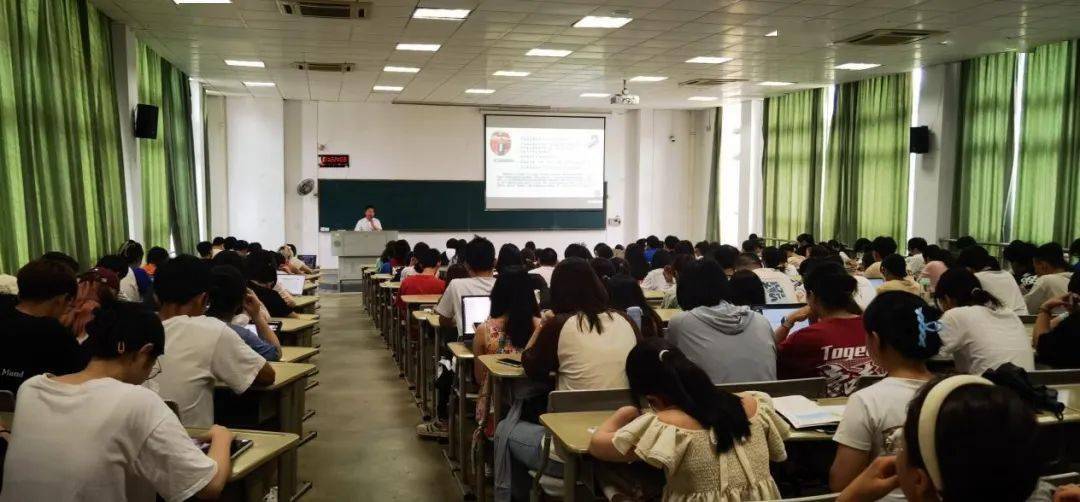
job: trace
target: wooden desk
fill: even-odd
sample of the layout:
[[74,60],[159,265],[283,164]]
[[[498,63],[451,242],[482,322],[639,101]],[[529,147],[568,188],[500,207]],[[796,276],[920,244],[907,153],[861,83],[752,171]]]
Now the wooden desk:
[[277,322],[281,322],[282,326],[278,334],[282,344],[290,346],[311,347],[313,346],[312,338],[319,323],[317,316],[310,314],[299,314],[303,317],[293,318],[272,318],[271,320]]
[[295,363],[301,363],[305,362],[320,352],[320,349],[312,347],[288,346],[281,346],[281,358],[280,362]]
[[655,303],[659,304],[663,299],[665,295],[664,291],[647,290],[643,290],[644,298],[650,303]]
[[314,314],[319,298],[318,296],[295,296],[294,298],[295,304],[293,308],[295,311],[301,313]]
[[318,285],[316,282],[306,281],[303,287],[303,294],[307,295],[314,291],[318,289]]
[[320,279],[321,277],[321,272],[314,272],[306,275],[306,280],[311,281],[316,281]]
[[[403,312],[396,313],[401,317],[401,322],[395,323],[393,327],[399,331],[398,335],[402,342],[405,366],[409,371],[415,386],[415,394],[419,401],[420,408],[425,420],[429,419],[432,414],[428,404],[429,388],[433,387],[430,374],[436,359],[431,358],[437,349],[430,342],[434,337],[426,337],[422,324],[427,320],[427,316],[416,316],[425,305],[433,305],[437,303],[441,295],[402,295],[400,298],[405,307]],[[434,328],[440,324],[435,314],[435,320],[430,324]]]
[[[449,450],[454,458],[463,466],[467,465],[469,437],[467,427],[469,410],[468,406],[469,400],[468,385],[469,377],[472,373],[475,356],[469,347],[462,342],[451,342],[446,345],[457,362],[456,387],[457,396],[455,409],[449,414],[450,421],[448,425],[449,433]],[[465,474],[464,466],[462,469],[463,479],[470,479]]]
[[522,367],[510,365],[500,362],[499,359],[509,358],[520,362],[521,358],[520,354],[486,354],[478,357],[479,362],[488,370],[491,383],[491,400],[493,408],[493,417],[494,423],[498,424],[501,420],[503,416],[503,405],[502,401],[504,396],[502,386],[503,380],[510,379],[521,379],[526,377]]
[[681,311],[680,309],[673,309],[655,308],[654,310],[658,315],[663,324],[666,326],[672,317],[672,316]]

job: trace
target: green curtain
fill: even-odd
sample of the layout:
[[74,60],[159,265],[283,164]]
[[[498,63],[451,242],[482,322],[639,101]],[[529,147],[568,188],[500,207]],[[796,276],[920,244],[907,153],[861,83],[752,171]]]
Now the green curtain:
[[766,98],[764,104],[765,122],[763,126],[764,148],[762,163],[762,174],[764,189],[764,235],[773,238],[793,240],[801,233],[814,233],[817,224],[819,175],[823,152],[822,101],[823,90],[819,88]]
[[0,195],[0,270],[11,274],[24,263],[46,251],[55,250],[73,254],[85,267],[123,242],[127,234],[122,153],[112,63],[110,20],[83,0],[0,0]]
[[706,241],[715,242],[720,241],[720,218],[719,195],[719,167],[721,155],[722,108],[718,107],[714,109],[713,132],[712,140],[713,144],[709,178],[706,230]]
[[910,73],[883,76],[837,86],[823,192],[822,239],[834,238],[849,244],[859,237],[891,236],[899,241],[904,240],[906,236],[909,165],[909,132],[912,96]]
[[961,63],[960,102],[958,115],[959,140],[954,190],[953,235],[969,235],[981,242],[1002,242],[1005,238],[1005,211],[1008,199],[1013,157],[1013,108],[1018,56],[1014,53],[1000,53],[967,60]]
[[193,253],[199,237],[193,139],[192,135],[190,89],[187,75],[159,56],[145,44],[140,43],[138,49],[139,103],[156,105],[159,109],[157,139],[142,139],[138,141],[141,166],[144,213],[144,237],[146,246],[161,246],[169,249],[172,242],[178,252]]
[[1026,69],[1020,153],[1019,178],[1016,196],[1015,237],[1038,243],[1053,241],[1068,243],[1080,233],[1080,196],[1080,84],[1080,41],[1074,40],[1036,47],[1028,56]]

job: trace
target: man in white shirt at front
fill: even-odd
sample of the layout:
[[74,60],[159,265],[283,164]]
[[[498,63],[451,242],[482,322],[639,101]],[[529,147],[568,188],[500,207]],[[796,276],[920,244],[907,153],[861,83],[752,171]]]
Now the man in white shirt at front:
[[354,231],[364,232],[377,231],[382,231],[383,229],[380,221],[375,216],[376,209],[372,204],[365,207],[364,217],[357,222],[354,228]]
[[274,383],[274,369],[222,321],[205,315],[211,278],[210,266],[206,261],[183,254],[160,267],[155,276],[155,291],[161,304],[160,314],[165,331],[165,354],[160,357],[161,374],[154,380],[162,399],[178,404],[180,421],[187,427],[210,427],[214,422],[214,387],[219,380],[237,394],[244,393],[251,385],[268,385]]

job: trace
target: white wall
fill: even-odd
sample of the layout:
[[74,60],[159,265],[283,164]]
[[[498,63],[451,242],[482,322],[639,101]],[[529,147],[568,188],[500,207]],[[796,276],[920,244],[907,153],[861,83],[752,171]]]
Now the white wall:
[[245,240],[262,242],[265,247],[277,246],[285,241],[284,154],[284,117],[282,100],[231,96],[226,99],[226,122],[228,181],[228,232]]
[[133,112],[138,101],[137,42],[133,31],[125,25],[113,22],[111,28],[113,62],[119,119],[119,124],[125,180],[125,199],[127,216],[128,234],[130,238],[142,242],[143,230],[143,214],[141,174],[139,157],[133,124]]
[[695,220],[692,215],[695,205],[702,203],[696,196],[695,183],[700,181],[695,178],[693,149],[695,145],[692,112],[688,110],[660,110],[642,109],[631,113],[628,139],[629,145],[636,145],[635,151],[630,157],[629,167],[631,180],[626,184],[634,196],[628,200],[634,206],[626,234],[627,240],[652,234],[662,237],[671,234],[690,239],[703,237],[704,226],[695,229]]
[[909,198],[909,222],[908,237],[920,236],[935,244],[938,238],[951,236],[953,190],[957,156],[958,126],[956,119],[959,105],[960,63],[951,63],[924,68],[920,87],[912,91],[918,93],[917,122],[912,126],[927,125],[931,131],[931,146],[929,154],[912,155],[912,192]]
[[210,222],[210,238],[229,235],[228,174],[228,144],[226,108],[225,98],[221,96],[207,96],[205,102],[207,133],[206,142],[209,177],[207,181],[209,205],[208,211]]

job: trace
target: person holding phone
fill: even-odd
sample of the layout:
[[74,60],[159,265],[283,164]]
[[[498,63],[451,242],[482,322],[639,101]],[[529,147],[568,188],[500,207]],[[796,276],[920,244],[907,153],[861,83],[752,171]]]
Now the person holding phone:
[[44,374],[30,378],[20,387],[8,453],[4,465],[4,482],[0,502],[35,500],[63,501],[85,500],[134,501],[153,502],[158,494],[166,501],[182,501],[194,497],[208,501],[220,496],[231,470],[230,447],[234,435],[227,429],[213,425],[203,439],[211,444],[205,455],[192,441],[178,419],[157,394],[142,385],[162,371],[158,359],[164,352],[164,329],[157,315],[138,304],[120,303],[100,308],[86,328],[91,360],[84,370],[64,376]]
[[[1033,332],[1033,344],[1037,352],[1037,358],[1040,362],[1059,368],[1070,368],[1080,364],[1080,275],[1073,275],[1069,282],[1067,294],[1046,301],[1040,307]],[[1063,308],[1067,310],[1066,315],[1055,317],[1054,312]]]

